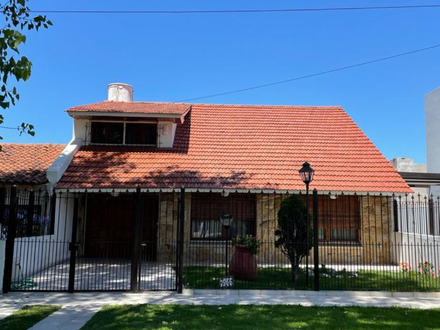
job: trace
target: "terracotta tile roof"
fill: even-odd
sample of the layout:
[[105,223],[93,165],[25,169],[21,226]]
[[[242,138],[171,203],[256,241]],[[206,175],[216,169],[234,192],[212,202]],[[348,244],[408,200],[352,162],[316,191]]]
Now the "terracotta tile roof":
[[57,188],[126,188],[138,185],[147,188],[171,188],[184,186],[188,188],[226,188],[304,190],[304,185],[299,178],[298,171],[304,161],[308,161],[315,170],[315,178],[311,185],[311,189],[338,191],[411,192],[409,187],[374,145],[341,107],[258,106],[250,106],[193,104],[183,124],[177,126],[174,148],[164,149],[148,147],[86,146],[79,151],[59,183]]
[[66,145],[54,144],[17,144],[1,143],[2,149],[0,153],[0,184],[26,184],[31,185],[38,184],[42,184],[46,182],[46,169],[50,166],[63,150]]
[[182,115],[189,111],[191,105],[180,103],[170,103],[148,102],[129,102],[107,101],[91,104],[72,107],[67,110],[68,113],[77,112],[88,112],[121,113],[148,114],[159,114]]

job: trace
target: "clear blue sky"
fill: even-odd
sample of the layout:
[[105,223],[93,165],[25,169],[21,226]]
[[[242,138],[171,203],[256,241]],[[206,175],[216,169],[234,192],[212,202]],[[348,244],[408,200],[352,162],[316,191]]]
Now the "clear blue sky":
[[[33,72],[30,81],[19,85],[21,99],[17,106],[5,112],[7,126],[14,126],[23,121],[33,123],[36,128],[36,137],[18,136],[15,131],[0,130],[5,142],[36,143],[44,142],[67,143],[71,137],[72,121],[64,111],[72,106],[106,100],[107,84],[111,82],[127,82],[135,87],[135,101],[174,101],[251,86],[308,74],[421,48],[440,43],[440,9],[265,14],[179,15],[49,15],[55,25],[48,30],[30,34],[22,53],[33,61]],[[341,105],[387,157],[412,157],[419,162],[425,162],[424,95],[440,85],[440,48],[430,51],[372,65],[291,83],[200,101],[208,103],[314,105]],[[30,0],[31,9],[159,9],[225,9],[395,5],[429,3],[440,3],[436,1],[349,0],[345,1],[156,1],[68,1]]]

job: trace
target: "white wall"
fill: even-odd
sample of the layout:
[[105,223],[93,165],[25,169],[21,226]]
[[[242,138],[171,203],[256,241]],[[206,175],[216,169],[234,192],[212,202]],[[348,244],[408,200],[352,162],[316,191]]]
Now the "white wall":
[[413,270],[417,270],[418,264],[427,261],[434,264],[434,270],[436,274],[440,268],[440,236],[431,236],[418,234],[402,233],[395,233],[394,238],[394,245],[391,249],[394,257],[394,261],[397,265],[401,262],[406,262],[410,264]]

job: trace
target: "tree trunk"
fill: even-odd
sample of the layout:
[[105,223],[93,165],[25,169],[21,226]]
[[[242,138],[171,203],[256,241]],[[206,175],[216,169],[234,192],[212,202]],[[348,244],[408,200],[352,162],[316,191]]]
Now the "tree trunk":
[[291,274],[292,278],[292,282],[295,283],[297,282],[298,278],[298,270],[299,268],[297,263],[293,262],[291,264],[291,269],[292,273]]

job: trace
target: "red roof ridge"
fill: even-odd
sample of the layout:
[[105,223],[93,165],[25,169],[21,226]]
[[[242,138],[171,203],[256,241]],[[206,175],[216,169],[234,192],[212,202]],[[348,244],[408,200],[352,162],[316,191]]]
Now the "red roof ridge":
[[320,106],[312,105],[275,105],[253,104],[225,104],[203,103],[192,103],[189,105],[196,106],[206,106],[219,107],[217,106],[224,107],[246,107],[265,108],[269,107],[270,108],[292,108],[299,109],[297,108],[314,109],[343,109],[343,107],[339,105]]
[[167,104],[171,105],[173,104],[178,105],[199,106],[222,107],[254,107],[263,108],[267,107],[276,108],[304,108],[311,109],[309,108],[323,109],[327,108],[332,109],[343,109],[342,105],[285,105],[287,104],[281,105],[257,104],[232,104],[210,103],[197,103],[175,102],[153,101],[122,101],[106,100],[96,102],[69,107],[68,111],[75,108],[80,107],[100,104],[103,103],[112,103],[119,104],[117,103],[130,104],[156,104],[165,105]]

